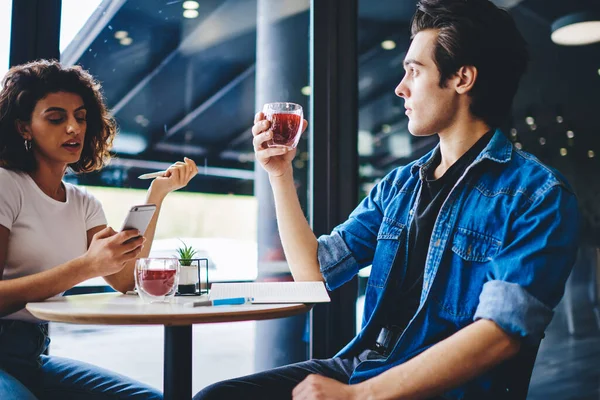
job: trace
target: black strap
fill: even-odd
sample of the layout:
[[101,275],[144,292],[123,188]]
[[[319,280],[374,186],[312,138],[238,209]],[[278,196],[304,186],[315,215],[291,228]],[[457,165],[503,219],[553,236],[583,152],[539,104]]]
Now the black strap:
[[402,328],[397,326],[392,326],[390,327],[385,327],[381,329],[377,338],[372,348],[375,351],[384,356],[388,356],[390,354],[398,340],[402,332]]

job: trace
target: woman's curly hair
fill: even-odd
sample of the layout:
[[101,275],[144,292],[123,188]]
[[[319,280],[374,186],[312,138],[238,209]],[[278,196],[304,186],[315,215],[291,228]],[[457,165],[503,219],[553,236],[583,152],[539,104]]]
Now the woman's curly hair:
[[117,124],[105,105],[100,83],[89,73],[79,66],[65,67],[56,61],[39,60],[11,68],[4,77],[0,94],[0,167],[28,172],[36,169],[37,164],[32,152],[25,151],[24,140],[17,130],[17,121],[30,122],[37,102],[51,93],[64,92],[78,94],[82,99],[87,112],[87,127],[80,160],[68,166],[76,173],[96,171],[108,163],[110,156],[109,151],[117,131]]

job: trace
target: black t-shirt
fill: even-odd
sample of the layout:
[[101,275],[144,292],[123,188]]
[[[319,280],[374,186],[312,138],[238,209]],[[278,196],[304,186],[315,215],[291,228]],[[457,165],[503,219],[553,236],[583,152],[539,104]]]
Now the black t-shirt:
[[[407,270],[400,285],[401,276],[391,282],[397,287],[391,291],[392,301],[399,307],[391,307],[385,325],[388,329],[398,332],[402,332],[411,320],[419,306],[423,283],[424,269],[433,229],[438,215],[442,206],[452,189],[468,167],[483,150],[491,140],[495,130],[491,130],[482,137],[438,179],[434,179],[434,172],[442,159],[439,150],[430,164],[423,167],[421,174],[422,187],[414,217],[409,229],[408,260]],[[397,275],[403,266],[394,264],[393,269]]]

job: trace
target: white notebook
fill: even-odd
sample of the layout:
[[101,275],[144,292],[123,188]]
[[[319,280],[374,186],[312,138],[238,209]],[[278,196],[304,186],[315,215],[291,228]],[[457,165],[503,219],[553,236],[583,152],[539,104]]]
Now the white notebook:
[[330,302],[329,296],[323,282],[253,282],[249,283],[215,283],[211,285],[210,296],[211,300],[227,298],[242,297],[250,297],[254,298],[253,303],[315,303]]

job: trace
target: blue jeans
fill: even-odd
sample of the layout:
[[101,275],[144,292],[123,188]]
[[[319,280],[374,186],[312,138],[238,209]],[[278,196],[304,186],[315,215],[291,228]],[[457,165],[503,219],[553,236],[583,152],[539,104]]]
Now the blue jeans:
[[[268,399],[291,400],[293,388],[311,374],[316,374],[334,379],[347,385],[355,368],[362,362],[367,360],[382,359],[380,355],[371,350],[365,350],[358,355],[346,358],[335,357],[328,359],[313,359],[269,370],[246,376],[215,383],[203,389],[194,396],[193,400],[234,400],[238,399],[249,400],[263,400]],[[435,397],[428,400],[446,400],[442,397]]]
[[49,400],[53,399],[70,400],[80,399],[99,400],[133,399],[142,400],[162,400],[162,394],[155,389],[121,375],[83,362],[57,357],[47,356],[42,354],[49,344],[46,325],[10,320],[0,320],[0,400]]
[[340,382],[347,384],[353,371],[360,362],[369,357],[370,352],[365,352],[356,357],[346,358],[334,358],[321,360],[315,359],[284,366],[242,377],[215,383],[203,389],[194,396],[193,400],[221,400],[228,399],[261,400],[266,399],[291,400],[294,387],[311,374],[317,374],[334,379]]

